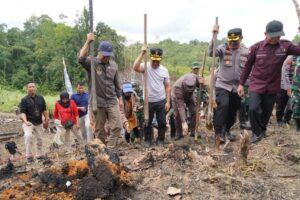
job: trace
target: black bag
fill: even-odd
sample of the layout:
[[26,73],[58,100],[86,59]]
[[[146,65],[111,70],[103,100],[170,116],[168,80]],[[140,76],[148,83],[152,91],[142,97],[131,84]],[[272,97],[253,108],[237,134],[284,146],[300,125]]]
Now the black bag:
[[63,125],[64,128],[67,129],[71,129],[73,126],[74,125],[72,120],[67,120]]

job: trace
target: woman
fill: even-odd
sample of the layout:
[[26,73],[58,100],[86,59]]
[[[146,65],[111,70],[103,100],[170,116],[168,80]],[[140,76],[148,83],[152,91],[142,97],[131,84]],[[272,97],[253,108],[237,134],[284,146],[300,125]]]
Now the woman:
[[[139,100],[133,92],[133,88],[131,83],[127,82],[123,84],[122,89],[122,95],[123,103],[124,107],[122,113],[124,113],[126,119],[122,120],[124,121],[123,125],[125,129],[125,139],[127,143],[134,142],[134,139],[140,137],[140,134],[137,125],[136,109],[137,105],[136,104]],[[132,136],[131,132],[133,132]]]
[[56,102],[55,107],[54,114],[54,118],[57,131],[55,137],[54,135],[53,143],[58,145],[62,145],[63,143],[60,138],[62,133],[65,133],[65,139],[64,143],[69,147],[70,147],[70,131],[72,131],[80,144],[82,144],[82,139],[79,134],[78,132],[80,125],[79,127],[79,122],[78,118],[79,118],[78,112],[76,104],[73,100],[70,100],[69,95],[67,92],[62,92],[60,95],[60,100]]

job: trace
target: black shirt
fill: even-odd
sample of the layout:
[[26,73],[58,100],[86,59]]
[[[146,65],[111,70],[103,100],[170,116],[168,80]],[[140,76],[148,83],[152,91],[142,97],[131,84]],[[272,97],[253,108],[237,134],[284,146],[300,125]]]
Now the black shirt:
[[20,109],[21,113],[22,113],[26,114],[27,120],[28,121],[32,123],[34,125],[38,125],[42,123],[42,115],[45,110],[46,112],[46,103],[43,97],[39,95],[36,95],[33,97],[29,95],[28,95],[21,99]]

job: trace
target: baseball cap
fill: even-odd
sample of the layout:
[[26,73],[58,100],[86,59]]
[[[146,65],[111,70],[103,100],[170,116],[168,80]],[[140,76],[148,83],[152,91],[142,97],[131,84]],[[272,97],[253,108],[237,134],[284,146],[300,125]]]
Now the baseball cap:
[[200,67],[200,63],[198,61],[194,61],[192,64],[192,69],[199,69]]
[[99,51],[105,56],[113,56],[113,48],[111,43],[107,41],[102,41],[99,45],[98,51]]
[[122,89],[123,93],[132,92],[133,92],[133,88],[131,83],[125,83],[122,85]]
[[282,22],[275,20],[274,20],[270,22],[266,25],[266,31],[270,36],[271,37],[276,37],[283,36],[286,34],[283,31],[283,26]]

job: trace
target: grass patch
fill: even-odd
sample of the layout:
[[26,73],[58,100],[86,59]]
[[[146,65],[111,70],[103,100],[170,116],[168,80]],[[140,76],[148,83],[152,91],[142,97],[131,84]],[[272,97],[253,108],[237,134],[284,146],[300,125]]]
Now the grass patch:
[[[15,90],[11,89],[6,89],[0,88],[0,112],[2,112],[9,113],[14,112],[14,107],[18,106],[20,104],[21,100],[25,95],[26,97],[26,92],[24,91]],[[44,97],[47,105],[47,109],[53,110],[55,102],[59,99],[59,94],[55,95],[45,95]]]

